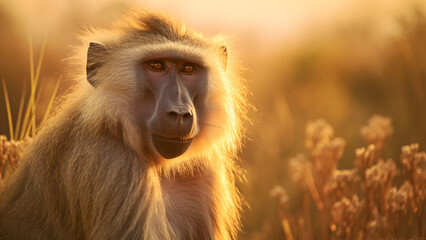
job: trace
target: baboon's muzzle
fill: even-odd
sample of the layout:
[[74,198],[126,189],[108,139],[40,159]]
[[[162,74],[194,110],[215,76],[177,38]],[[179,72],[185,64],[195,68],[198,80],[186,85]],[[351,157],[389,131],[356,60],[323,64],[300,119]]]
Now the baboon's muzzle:
[[192,142],[192,138],[187,140],[179,139],[175,139],[165,138],[156,134],[152,134],[152,139],[153,145],[158,153],[163,157],[163,158],[168,159],[174,158],[179,156],[186,152],[187,148],[188,149]]
[[178,109],[171,110],[159,117],[158,121],[159,131],[151,134],[152,140],[153,145],[155,149],[163,158],[168,159],[174,158],[179,156],[186,152],[192,142],[193,138],[193,134],[195,126],[193,110],[189,109],[182,108]]

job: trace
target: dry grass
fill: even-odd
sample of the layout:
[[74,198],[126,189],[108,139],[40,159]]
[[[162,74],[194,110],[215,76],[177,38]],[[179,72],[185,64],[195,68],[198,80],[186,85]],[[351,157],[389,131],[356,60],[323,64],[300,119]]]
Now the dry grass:
[[[400,160],[401,169],[398,168],[392,159],[384,160],[381,154],[382,150],[393,131],[390,118],[374,115],[360,131],[368,146],[363,148],[356,149],[355,154],[354,168],[341,170],[337,168],[337,161],[341,158],[345,145],[344,139],[334,137],[333,128],[323,120],[309,121],[306,127],[306,147],[309,153],[297,155],[289,161],[289,168],[292,179],[299,187],[302,197],[302,206],[295,213],[290,211],[290,197],[282,186],[276,186],[270,191],[270,195],[278,202],[278,214],[286,239],[318,239],[317,233],[312,226],[312,220],[321,222],[321,239],[372,239],[405,238],[417,236],[424,236],[424,227],[423,218],[425,209],[426,179],[426,152],[419,152],[419,144],[403,145]],[[21,141],[7,140],[6,136],[0,134],[0,185],[15,170],[25,143]],[[395,183],[396,176],[402,179],[403,183],[398,187]],[[315,207],[311,207],[312,200]]]
[[24,141],[16,141],[12,140],[8,141],[6,136],[2,135],[0,135],[0,188],[3,184],[3,183],[6,179],[16,168],[22,152],[24,145]]
[[[385,219],[392,219],[385,225],[389,235],[403,238],[418,237],[419,219],[423,219],[422,235],[426,230],[426,217],[415,214],[411,203],[404,205],[405,197],[410,195],[410,182],[405,170],[400,159],[401,147],[417,141],[424,152],[426,144],[426,113],[425,108],[426,78],[426,14],[413,9],[413,14],[406,14],[410,18],[394,17],[399,33],[374,44],[375,38],[369,22],[357,25],[341,25],[341,30],[329,35],[312,34],[312,38],[293,50],[286,48],[276,54],[276,58],[266,62],[263,72],[253,77],[253,93],[259,113],[253,113],[254,123],[249,140],[243,151],[244,167],[247,171],[248,184],[239,187],[250,206],[245,212],[243,240],[286,239],[281,216],[286,216],[293,239],[307,239],[356,238],[361,228],[367,234],[367,222],[370,234],[386,211]],[[284,187],[289,198],[287,212],[281,213],[281,204],[276,205],[268,193],[278,183]],[[390,124],[390,118],[371,119],[372,123],[364,123],[375,113],[390,116],[395,129]],[[308,124],[310,129],[305,129],[308,119],[325,118],[331,126],[324,121]],[[359,171],[364,171],[369,180],[369,189],[362,189],[361,184],[367,185]],[[389,187],[380,182],[373,177],[387,179],[393,184]],[[333,216],[339,223],[330,230]],[[387,157],[392,157],[396,173],[392,173],[393,166]],[[339,221],[341,214],[346,217],[344,221]],[[367,213],[367,201],[371,202]],[[254,72],[260,69],[254,65]],[[378,196],[385,195],[385,201]],[[335,212],[331,214],[335,202]],[[374,144],[375,148],[371,149],[370,144]],[[352,223],[358,223],[355,229]],[[397,210],[402,205],[404,210]]]
[[3,92],[8,120],[9,132],[10,136],[9,141],[6,135],[0,135],[0,186],[17,167],[21,154],[26,142],[30,141],[30,138],[36,134],[37,127],[45,122],[47,119],[51,110],[53,103],[59,88],[60,78],[56,83],[47,106],[43,114],[43,118],[38,122],[36,118],[36,113],[43,87],[43,82],[39,83],[41,67],[43,62],[43,57],[45,52],[46,42],[46,37],[44,40],[41,49],[37,65],[35,67],[32,40],[30,35],[29,42],[30,74],[30,95],[28,99],[26,97],[26,84],[23,85],[18,112],[17,120],[14,122],[7,86],[3,78],[2,81]]
[[[354,168],[341,170],[337,169],[337,161],[341,158],[345,143],[343,139],[334,137],[333,128],[323,120],[308,122],[306,126],[306,146],[308,153],[299,155],[289,161],[290,174],[302,193],[303,204],[294,214],[289,211],[289,197],[283,187],[279,186],[274,187],[269,194],[277,200],[279,207],[278,215],[281,221],[287,239],[318,239],[312,227],[312,220],[321,222],[321,233],[322,239],[380,239],[418,237],[426,237],[424,220],[426,185],[426,152],[420,152],[418,144],[403,146],[398,169],[397,164],[391,159],[384,159],[382,153],[385,143],[390,137],[393,131],[390,118],[374,115],[362,129],[361,133],[368,147],[356,149],[355,154]],[[315,204],[313,209],[310,204],[311,199]],[[402,182],[399,187],[395,182]]]
[[40,105],[39,102],[43,89],[43,80],[40,84],[40,74],[44,56],[46,46],[47,38],[44,39],[36,67],[34,60],[32,37],[30,35],[29,42],[30,74],[30,93],[28,99],[26,99],[26,81],[23,85],[18,112],[18,116],[16,121],[13,120],[13,115],[10,102],[7,86],[3,78],[2,81],[3,93],[5,101],[5,105],[7,112],[9,130],[10,140],[23,140],[33,136],[36,134],[37,127],[45,122],[49,114],[59,88],[60,78],[56,83],[45,111],[44,112],[42,120],[38,121],[36,118],[37,114],[37,109]]

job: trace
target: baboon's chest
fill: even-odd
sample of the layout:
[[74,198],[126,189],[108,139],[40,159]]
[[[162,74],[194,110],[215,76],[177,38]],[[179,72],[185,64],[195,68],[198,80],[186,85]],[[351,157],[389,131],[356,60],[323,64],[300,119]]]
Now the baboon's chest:
[[[199,176],[183,177],[179,177],[172,179],[163,180],[163,194],[167,217],[176,234],[180,235],[182,237],[187,236],[187,239],[198,239],[195,237],[201,237],[206,235],[210,235],[213,231],[213,224],[212,213],[213,209],[210,180]],[[209,238],[201,238],[205,240]]]

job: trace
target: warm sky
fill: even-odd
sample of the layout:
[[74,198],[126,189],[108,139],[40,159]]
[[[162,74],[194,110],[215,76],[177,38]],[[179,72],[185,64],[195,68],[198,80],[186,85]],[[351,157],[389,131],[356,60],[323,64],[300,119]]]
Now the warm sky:
[[266,48],[275,44],[287,41],[293,41],[307,32],[319,30],[333,23],[344,22],[360,16],[376,22],[386,32],[392,33],[393,27],[389,18],[400,12],[409,5],[426,5],[417,0],[234,0],[230,1],[224,0],[209,1],[205,0],[187,0],[177,1],[169,0],[147,1],[127,0],[123,1],[111,0],[17,0],[11,1],[3,0],[8,2],[0,2],[0,6],[13,16],[22,28],[37,29],[54,28],[55,23],[64,16],[71,7],[78,7],[82,14],[88,16],[99,16],[108,5],[116,4],[118,8],[126,8],[132,6],[144,7],[164,11],[183,20],[193,28],[209,33],[221,32],[237,36],[237,41],[254,41]]

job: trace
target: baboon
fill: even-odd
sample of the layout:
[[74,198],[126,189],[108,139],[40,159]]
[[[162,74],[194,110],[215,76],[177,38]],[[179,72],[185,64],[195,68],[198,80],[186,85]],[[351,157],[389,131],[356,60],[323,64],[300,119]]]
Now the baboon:
[[236,239],[240,224],[241,198],[235,186],[236,179],[241,179],[241,171],[236,164],[238,152],[241,148],[244,132],[242,124],[247,112],[246,89],[239,66],[228,55],[226,39],[220,36],[209,38],[189,29],[182,23],[159,13],[137,10],[126,14],[124,18],[106,30],[90,29],[82,38],[82,44],[68,60],[71,64],[69,76],[77,82],[74,88],[61,102],[57,111],[32,139],[24,152],[19,167],[7,182],[0,194],[0,239],[186,239]]

